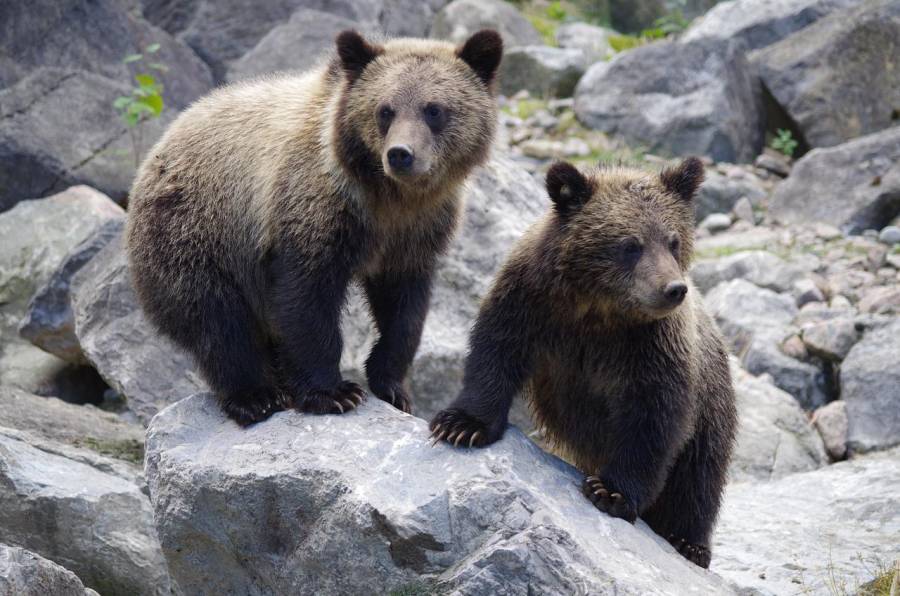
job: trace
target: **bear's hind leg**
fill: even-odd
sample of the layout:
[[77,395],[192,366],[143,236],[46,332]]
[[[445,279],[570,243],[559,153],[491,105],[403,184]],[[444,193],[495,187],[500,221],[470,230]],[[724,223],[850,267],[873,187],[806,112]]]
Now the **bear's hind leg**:
[[712,429],[709,422],[700,421],[695,435],[686,445],[671,469],[663,489],[650,508],[642,513],[641,517],[656,533],[667,539],[680,554],[700,567],[708,568],[711,560],[710,542],[726,481],[727,467],[732,443],[723,428]]
[[271,351],[257,321],[243,297],[232,289],[212,293],[198,304],[198,317],[194,325],[185,324],[181,332],[180,343],[186,344],[194,355],[202,374],[217,396],[224,412],[242,427],[267,419],[274,412],[284,409],[285,399],[275,384]]

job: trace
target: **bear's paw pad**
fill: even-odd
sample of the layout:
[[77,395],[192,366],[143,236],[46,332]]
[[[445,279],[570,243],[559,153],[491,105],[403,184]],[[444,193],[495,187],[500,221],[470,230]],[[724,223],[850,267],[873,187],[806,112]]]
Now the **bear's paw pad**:
[[582,492],[594,505],[597,509],[606,513],[611,516],[623,519],[632,523],[636,520],[636,512],[634,507],[625,496],[608,488],[597,476],[587,476],[582,483]]
[[365,399],[365,391],[359,384],[349,381],[341,381],[334,389],[328,390],[317,389],[307,392],[299,402],[295,403],[295,408],[303,412],[317,414],[343,414],[358,407]]
[[449,443],[456,447],[484,447],[488,442],[488,430],[485,424],[462,410],[454,408],[450,408],[439,412],[430,423],[431,436],[434,440],[432,446],[441,441]]
[[690,543],[681,538],[672,535],[667,539],[677,551],[684,557],[693,563],[703,568],[709,568],[711,557],[711,553],[708,547],[703,545]]

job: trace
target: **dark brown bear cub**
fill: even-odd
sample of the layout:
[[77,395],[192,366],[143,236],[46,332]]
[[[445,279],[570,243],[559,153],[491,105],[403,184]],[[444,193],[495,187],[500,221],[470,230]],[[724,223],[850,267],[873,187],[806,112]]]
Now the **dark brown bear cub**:
[[150,321],[191,353],[229,416],[242,425],[258,422],[287,405],[312,413],[341,413],[358,405],[364,394],[359,385],[342,379],[339,367],[342,345],[340,319],[349,283],[361,284],[380,335],[365,365],[369,387],[376,396],[409,412],[404,380],[422,334],[436,259],[450,241],[461,209],[460,186],[469,172],[486,159],[497,119],[492,83],[502,55],[502,41],[495,31],[480,31],[459,46],[440,41],[401,39],[373,45],[351,30],[339,34],[332,60],[307,74],[272,76],[219,89],[196,103],[175,121],[141,167],[131,194],[127,235],[130,265],[138,297]]
[[547,188],[555,208],[528,232],[506,263],[482,307],[471,336],[462,392],[449,408],[437,414],[430,425],[435,437],[462,446],[484,446],[502,438],[512,398],[521,390],[530,399],[535,418],[556,450],[586,473],[583,493],[601,510],[632,522],[639,516],[689,560],[705,568],[710,564],[710,538],[718,511],[735,433],[736,414],[726,350],[717,330],[686,275],[692,252],[693,221],[692,199],[703,177],[702,162],[692,157],[656,176],[621,168],[595,170],[584,174],[568,163],[556,163],[547,174]]

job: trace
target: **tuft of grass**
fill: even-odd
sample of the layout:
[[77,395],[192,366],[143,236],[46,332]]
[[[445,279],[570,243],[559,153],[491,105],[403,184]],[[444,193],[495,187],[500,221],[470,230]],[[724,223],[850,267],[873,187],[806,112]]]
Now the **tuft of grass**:
[[541,109],[546,109],[548,105],[548,102],[540,99],[529,98],[516,101],[515,106],[509,105],[504,107],[504,111],[511,115],[516,116],[525,120],[532,116]]
[[122,440],[112,440],[106,441],[97,439],[93,437],[86,437],[74,442],[75,446],[86,448],[96,452],[102,455],[125,461],[139,465],[142,464],[144,457],[144,447],[142,443],[134,439]]
[[526,16],[531,23],[541,36],[542,40],[544,44],[553,47],[557,47],[556,34],[560,22],[538,14],[531,14]]

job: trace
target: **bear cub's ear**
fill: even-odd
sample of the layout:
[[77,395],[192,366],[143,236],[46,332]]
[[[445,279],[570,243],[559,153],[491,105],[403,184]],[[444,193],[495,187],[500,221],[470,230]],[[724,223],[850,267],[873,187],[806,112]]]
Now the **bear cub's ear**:
[[345,30],[338,35],[336,39],[337,50],[344,70],[351,83],[357,79],[368,64],[383,52],[383,48],[369,43],[355,30]]
[[475,32],[457,51],[457,56],[469,65],[473,70],[486,85],[490,85],[494,78],[498,67],[502,59],[503,43],[501,36],[497,31],[490,29],[486,29]]
[[702,161],[696,157],[688,157],[681,162],[678,166],[667,168],[661,172],[660,177],[663,186],[669,191],[675,194],[686,201],[690,201],[694,196],[704,179],[704,167]]
[[549,168],[546,178],[546,188],[557,212],[563,215],[569,214],[583,206],[591,197],[593,193],[593,187],[590,181],[574,166],[567,162],[557,162]]

